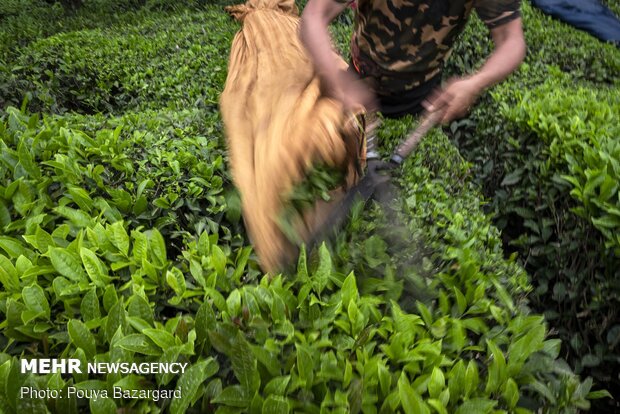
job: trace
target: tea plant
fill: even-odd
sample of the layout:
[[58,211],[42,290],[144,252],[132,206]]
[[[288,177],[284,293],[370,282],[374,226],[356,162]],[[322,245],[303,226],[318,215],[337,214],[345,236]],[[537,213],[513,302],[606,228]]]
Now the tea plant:
[[[134,2],[99,0],[85,3],[70,16],[33,0],[21,2],[33,9],[16,10],[0,25],[0,37],[15,47],[2,49],[0,77],[0,302],[0,405],[1,412],[202,412],[233,413],[249,412],[482,413],[569,413],[588,409],[593,399],[609,396],[602,384],[578,377],[561,357],[561,345],[541,315],[528,309],[529,280],[514,256],[505,259],[500,234],[488,215],[471,167],[440,131],[432,133],[395,177],[401,188],[393,217],[373,204],[364,210],[357,206],[346,229],[330,244],[300,256],[296,270],[282,275],[263,275],[241,225],[238,196],[231,186],[217,102],[225,77],[227,47],[238,27],[219,7],[152,1],[140,10]],[[187,362],[184,375],[98,374],[20,374],[21,358],[75,358],[85,362]],[[36,389],[102,391],[141,389],[183,389],[182,398],[155,400],[99,398],[28,399],[18,397],[22,385]],[[411,118],[385,123],[380,134],[384,154],[414,125]],[[351,30],[345,17],[334,29],[341,40]],[[12,31],[21,24],[30,28],[19,42]],[[64,25],[43,24],[53,11]],[[115,12],[101,19],[101,6]]]
[[[614,211],[615,198],[613,165],[615,161],[614,139],[617,135],[616,121],[620,55],[617,49],[545,16],[524,3],[524,29],[530,49],[526,62],[508,81],[482,97],[480,103],[468,118],[454,123],[447,130],[475,171],[474,175],[491,201],[487,208],[496,214],[495,224],[500,228],[507,250],[519,253],[520,261],[531,275],[535,289],[531,297],[535,309],[542,311],[563,340],[563,353],[578,372],[592,374],[600,383],[607,383],[614,394],[618,392],[617,366],[619,362],[617,348],[618,259],[614,251],[613,219],[606,210]],[[477,31],[468,30],[464,35],[465,42],[484,45],[479,53],[479,46],[455,52],[449,69],[456,72],[477,66],[490,45]],[[599,411],[615,412],[617,406],[606,401],[595,408]]]
[[[526,276],[516,264],[504,262],[496,235],[479,209],[480,200],[467,186],[467,168],[442,135],[432,137],[425,150],[445,152],[445,159],[426,163],[422,150],[403,178],[411,217],[420,217],[408,227],[444,229],[440,232],[418,233],[432,248],[433,276],[424,283],[437,296],[425,303],[383,291],[379,284],[363,293],[360,288],[383,274],[360,269],[360,282],[354,272],[341,273],[325,246],[319,249],[315,265],[309,265],[302,254],[296,274],[276,277],[259,276],[249,247],[224,238],[216,225],[195,229],[180,227],[182,245],[171,255],[172,234],[144,226],[148,222],[123,204],[106,180],[131,180],[133,171],[141,171],[140,157],[129,157],[132,147],[141,142],[136,133],[122,140],[120,128],[99,131],[94,138],[53,118],[42,120],[10,108],[2,129],[8,187],[2,187],[6,235],[0,240],[3,290],[0,308],[5,316],[2,365],[0,369],[6,405],[17,412],[30,404],[57,412],[81,410],[86,402],[77,398],[47,401],[22,399],[16,394],[21,386],[102,390],[162,387],[186,389],[182,398],[155,404],[172,412],[216,410],[220,412],[302,411],[405,412],[527,412],[541,408],[548,412],[587,407],[591,382],[581,383],[558,358],[559,340],[548,338],[542,316],[527,315],[523,295],[528,289]],[[17,357],[53,355],[102,362],[132,361],[189,362],[190,369],[181,377],[108,374],[98,376],[20,375]],[[107,412],[120,405],[145,410],[153,401],[118,401],[102,398],[88,401],[92,412]],[[156,195],[143,184],[127,195],[136,201],[143,194],[148,206],[157,205]],[[359,256],[359,247],[350,242],[337,248]],[[451,186],[433,175],[453,177]],[[374,268],[372,255],[364,261]],[[125,128],[132,118],[123,118]]]

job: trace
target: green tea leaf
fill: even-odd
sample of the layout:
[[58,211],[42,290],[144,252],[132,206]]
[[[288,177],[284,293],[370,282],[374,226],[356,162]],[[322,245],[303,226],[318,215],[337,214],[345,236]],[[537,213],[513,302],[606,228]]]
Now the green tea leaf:
[[147,259],[148,249],[148,244],[147,237],[142,233],[135,230],[130,233],[134,241],[133,242],[132,254],[134,258],[137,263],[142,263],[142,261]]
[[357,301],[358,297],[358,291],[356,283],[356,279],[352,271],[346,278],[342,285],[341,289],[342,299],[342,304],[344,308],[348,307],[350,301]]
[[225,275],[226,262],[227,260],[225,255],[221,248],[214,244],[211,248],[211,257],[212,263],[218,275],[221,276]]
[[4,236],[0,236],[0,249],[4,250],[9,257],[10,258],[16,258],[22,255],[28,257],[30,256],[20,242],[16,239],[10,237]]
[[80,256],[82,260],[83,265],[87,273],[91,280],[96,286],[101,287],[105,287],[111,280],[107,274],[107,271],[104,267],[103,263],[99,259],[96,254],[89,249],[84,247],[80,248]]
[[304,345],[296,344],[297,354],[297,371],[300,379],[306,388],[310,388],[313,384],[313,380],[314,376],[313,372],[314,368],[314,364],[312,356],[309,350]]
[[378,376],[380,388],[383,395],[386,396],[389,394],[391,387],[392,380],[392,376],[388,369],[384,364],[380,363],[378,366]]
[[176,295],[180,297],[185,293],[186,289],[186,283],[185,278],[182,272],[178,268],[174,267],[167,271],[166,276],[166,283],[172,288]]
[[83,349],[88,359],[92,359],[96,353],[96,342],[94,337],[88,328],[80,320],[73,319],[68,322],[67,327],[70,339],[75,346]]
[[37,226],[35,233],[36,247],[41,253],[46,253],[49,247],[53,247],[56,245],[51,235],[41,228],[42,227]]
[[224,388],[221,393],[212,400],[213,403],[222,404],[228,406],[246,408],[250,403],[250,397],[245,393],[245,389],[239,385],[235,385]]
[[586,398],[591,400],[594,399],[609,398],[613,398],[613,396],[606,390],[596,390],[598,391],[593,391],[588,393]]
[[41,179],[41,171],[39,167],[35,161],[32,153],[28,146],[25,140],[20,142],[18,146],[18,151],[19,162],[24,169],[32,179],[37,180]]
[[457,302],[458,310],[459,311],[458,316],[462,315],[465,311],[467,307],[467,301],[465,297],[460,290],[456,287],[454,287],[454,291]]
[[68,194],[79,207],[82,211],[90,212],[93,205],[93,201],[87,191],[82,188],[72,185],[68,185]]
[[148,239],[149,249],[150,253],[150,258],[156,263],[161,266],[165,265],[167,261],[167,256],[165,244],[164,240],[160,232],[156,229],[153,229],[146,232],[145,233]]
[[510,344],[508,349],[509,363],[509,369],[516,365],[518,367],[533,353],[542,350],[545,333],[545,329],[544,325],[540,324],[530,329],[525,335],[524,334],[521,338]]
[[426,401],[428,405],[429,405],[439,414],[448,414],[448,412],[440,400],[430,399]]
[[262,406],[262,413],[279,414],[288,414],[290,411],[290,406],[288,400],[282,396],[276,395],[269,395],[265,400]]
[[464,402],[463,404],[459,406],[455,413],[456,414],[469,414],[473,413],[482,414],[488,414],[492,412],[494,407],[497,405],[497,401],[481,398],[476,398]]
[[428,385],[428,391],[431,398],[437,398],[442,391],[445,387],[445,379],[443,373],[439,367],[434,367],[432,372],[430,378]]
[[205,300],[198,310],[196,314],[195,320],[196,338],[197,344],[203,344],[208,338],[208,331],[214,329],[216,324],[216,319],[215,314],[210,304]]
[[217,373],[219,369],[219,364],[213,358],[209,357],[208,359],[197,362],[186,370],[179,379],[176,389],[181,391],[181,398],[173,398],[169,409],[171,414],[181,414],[186,412],[192,402],[196,400],[197,394],[201,385],[209,378]]
[[459,360],[452,368],[449,373],[448,387],[449,387],[451,401],[454,402],[458,399],[465,390],[466,372],[465,365],[463,360]]
[[53,209],[56,213],[68,219],[75,227],[80,228],[85,228],[90,227],[93,223],[93,219],[86,213],[80,210],[79,210],[64,206],[58,206]]
[[155,344],[165,351],[167,349],[178,345],[173,335],[166,331],[162,329],[145,329],[141,332],[152,340]]
[[597,356],[593,354],[587,354],[582,357],[581,363],[585,366],[588,367],[593,367],[597,366],[601,363],[601,359]]
[[479,381],[479,376],[478,365],[474,360],[470,360],[467,365],[465,372],[464,389],[465,396],[468,397],[477,390]]
[[153,311],[146,299],[139,295],[135,294],[130,298],[127,311],[130,316],[138,317],[150,324],[154,324]]
[[208,256],[211,252],[210,246],[210,242],[208,232],[205,231],[200,234],[199,240],[198,238],[197,249],[198,253],[203,256]]
[[87,281],[87,277],[77,256],[66,249],[60,248],[53,248],[49,250],[50,258],[52,265],[56,270],[57,272],[71,280],[77,282],[83,282]]
[[241,311],[241,294],[238,289],[234,289],[229,295],[226,299],[227,308],[230,315],[235,316],[239,315]]
[[506,364],[504,355],[500,349],[491,340],[487,339],[486,342],[491,360],[489,368],[488,378],[485,391],[486,393],[490,393],[494,392],[504,383],[506,375]]
[[260,378],[257,369],[257,362],[253,352],[243,333],[242,334],[239,330],[232,342],[231,352],[230,357],[232,365],[233,371],[247,395],[252,395],[257,391],[260,384]]
[[323,290],[326,286],[332,271],[332,262],[331,257],[327,248],[323,242],[319,249],[319,265],[316,271],[313,276],[313,282],[315,291],[320,295]]
[[122,221],[118,221],[109,226],[106,230],[107,237],[116,248],[126,257],[128,256],[130,243],[128,234],[125,229]]
[[500,185],[503,186],[511,186],[518,183],[521,179],[522,173],[523,175],[523,170],[521,169],[517,169],[506,175],[503,179]]
[[504,386],[504,391],[503,389],[502,395],[506,403],[509,408],[514,408],[519,400],[519,392],[518,387],[516,383],[512,378],[508,378]]
[[19,276],[15,268],[10,260],[3,255],[0,254],[0,282],[7,292],[18,292],[20,289],[20,285]]
[[421,302],[417,301],[416,306],[426,326],[431,327],[433,322],[433,318],[431,313],[429,309]]
[[419,394],[412,388],[404,373],[400,377],[398,383],[398,393],[403,410],[407,414],[430,414],[430,410],[426,405]]
[[272,394],[280,396],[286,396],[286,390],[291,378],[290,374],[286,376],[278,376],[273,378],[265,385],[264,392],[266,395]]
[[[105,329],[106,339],[110,342],[119,328],[121,328],[121,333],[124,333],[126,329],[126,314],[125,310],[121,301],[117,301],[110,309],[107,317]],[[105,303],[105,297],[104,299],[104,305]]]
[[158,356],[162,355],[162,351],[148,340],[146,335],[140,334],[131,334],[123,337],[114,344],[114,345],[131,352],[134,352],[145,355]]
[[43,316],[47,319],[51,318],[50,317],[50,308],[49,303],[46,297],[43,289],[38,285],[35,284],[30,286],[24,287],[22,291],[22,297],[27,309],[37,315]]
[[204,271],[202,266],[198,260],[192,259],[190,261],[190,272],[194,279],[197,283],[200,286],[205,287],[207,286],[206,281],[204,277]]
[[115,289],[113,285],[108,285],[105,290],[104,292],[103,299],[104,311],[105,309],[108,313],[112,308],[118,301],[118,297]]

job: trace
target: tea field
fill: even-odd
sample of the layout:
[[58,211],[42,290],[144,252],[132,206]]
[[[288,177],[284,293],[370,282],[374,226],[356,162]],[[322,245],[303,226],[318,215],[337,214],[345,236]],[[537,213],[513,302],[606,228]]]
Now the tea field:
[[[222,10],[228,1],[186,0],[2,0],[0,8],[0,413],[414,413],[463,414],[615,412],[618,408],[620,345],[620,50],[542,15],[525,1],[522,8],[528,51],[526,61],[508,81],[486,92],[468,117],[431,133],[397,174],[400,186],[397,227],[376,206],[356,207],[348,224],[330,244],[300,255],[295,271],[267,275],[261,272],[244,230],[238,195],[232,184],[218,103],[225,80],[230,42],[240,26]],[[184,363],[184,373],[23,373],[22,361],[47,358],[74,359],[83,367],[97,363]],[[473,18],[448,63],[446,77],[474,70],[493,47],[481,23]],[[386,121],[379,132],[384,155],[418,122],[410,118]],[[352,17],[346,13],[333,24],[334,37],[345,55]],[[34,398],[23,390],[57,395],[64,398]],[[179,391],[171,398],[153,398],[157,390]],[[151,391],[147,398],[130,398],[133,390]]]

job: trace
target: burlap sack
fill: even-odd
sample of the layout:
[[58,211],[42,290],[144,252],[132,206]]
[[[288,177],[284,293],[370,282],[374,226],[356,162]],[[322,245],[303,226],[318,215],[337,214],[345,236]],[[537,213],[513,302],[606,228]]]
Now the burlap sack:
[[[319,80],[298,35],[299,19],[294,0],[250,0],[246,4],[227,7],[227,11],[244,25],[232,42],[227,80],[220,101],[221,112],[224,123],[233,178],[241,196],[243,215],[247,231],[264,271],[277,272],[284,261],[293,260],[296,249],[278,228],[277,219],[289,191],[304,178],[312,166],[320,163],[341,168],[346,171],[345,188],[357,181],[365,152],[363,117],[343,113],[341,103],[322,95]],[[307,238],[321,222],[322,218],[330,207],[318,202],[315,208],[305,214],[298,229],[303,238]],[[342,60],[342,67],[345,71],[348,65]]]

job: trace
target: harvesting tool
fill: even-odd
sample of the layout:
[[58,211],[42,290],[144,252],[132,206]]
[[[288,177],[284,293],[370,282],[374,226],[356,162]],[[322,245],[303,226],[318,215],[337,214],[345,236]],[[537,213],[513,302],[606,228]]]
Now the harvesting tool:
[[[396,167],[400,166],[411,153],[421,140],[442,118],[444,111],[438,110],[424,114],[420,123],[396,149],[391,156],[388,162],[381,161],[370,156],[367,160],[367,174],[345,194],[325,219],[318,231],[313,234],[307,244],[309,251],[342,226],[344,222],[348,217],[353,206],[359,201],[365,203],[372,198],[376,199],[380,204],[385,204],[392,199],[395,193],[390,174]],[[374,135],[377,130],[376,125],[367,138],[368,154],[374,153]]]

